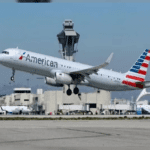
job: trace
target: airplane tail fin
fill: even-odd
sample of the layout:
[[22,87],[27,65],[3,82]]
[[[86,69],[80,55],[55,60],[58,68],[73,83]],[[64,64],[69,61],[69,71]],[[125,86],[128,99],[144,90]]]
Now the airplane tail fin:
[[134,81],[135,82],[144,82],[145,80],[145,79],[147,72],[149,64],[150,58],[150,50],[146,49],[141,55],[139,58],[127,73],[125,74],[127,79],[132,82]]

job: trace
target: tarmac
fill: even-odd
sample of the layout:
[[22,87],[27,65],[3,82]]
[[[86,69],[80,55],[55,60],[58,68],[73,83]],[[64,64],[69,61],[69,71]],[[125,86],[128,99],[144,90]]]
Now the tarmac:
[[42,118],[40,119],[47,118],[51,118],[55,119],[58,118],[69,118],[67,119],[72,118],[77,118],[75,119],[82,118],[102,118],[100,119],[105,118],[131,118],[129,119],[134,118],[139,118],[143,117],[146,118],[146,117],[150,118],[150,115],[0,115],[0,118]]
[[25,121],[0,121],[0,150],[28,150],[26,149],[33,150],[111,150],[141,150],[150,149],[149,143],[150,139],[150,119],[146,120],[96,120],[95,121],[91,120],[60,120]]

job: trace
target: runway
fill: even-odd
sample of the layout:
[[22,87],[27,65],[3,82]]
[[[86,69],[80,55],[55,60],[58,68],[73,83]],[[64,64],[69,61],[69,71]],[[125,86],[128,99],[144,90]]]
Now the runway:
[[49,120],[51,121],[0,121],[0,150],[28,150],[26,149],[33,150],[99,150],[111,150],[123,150],[130,149],[134,150],[149,149],[150,133],[150,120],[111,120],[89,121],[78,121],[80,120],[72,121],[68,121],[63,120],[59,121],[55,121]]

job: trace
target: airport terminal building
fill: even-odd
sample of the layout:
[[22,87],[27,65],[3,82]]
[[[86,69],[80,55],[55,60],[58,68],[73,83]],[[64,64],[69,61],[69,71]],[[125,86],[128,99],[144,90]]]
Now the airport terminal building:
[[65,114],[70,111],[90,112],[90,113],[94,114],[99,113],[103,105],[109,105],[111,100],[111,93],[108,91],[100,90],[100,92],[90,93],[81,93],[80,95],[76,95],[72,94],[71,96],[67,96],[63,91],[44,91],[44,93],[42,89],[37,89],[37,93],[35,94],[31,93],[31,88],[15,88],[13,93],[10,95],[8,95],[0,97],[0,106],[26,106],[31,107],[33,108],[33,112],[40,114],[51,114],[53,115],[58,113],[59,112]]
[[144,101],[134,102],[130,100],[122,99],[116,99],[112,100],[111,97],[111,93],[108,91],[100,90],[100,92],[88,93],[82,93],[78,95],[72,94],[71,96],[67,96],[65,92],[61,91],[43,91],[43,89],[37,89],[36,95],[31,92],[31,88],[14,88],[14,92],[12,94],[8,95],[4,95],[0,97],[0,106],[26,106],[27,108],[31,108],[32,110],[31,114],[43,114],[47,115],[68,114],[90,114],[113,115],[118,114],[118,115],[122,114],[126,115],[139,114],[149,114],[150,112],[150,106],[148,101],[146,100]]

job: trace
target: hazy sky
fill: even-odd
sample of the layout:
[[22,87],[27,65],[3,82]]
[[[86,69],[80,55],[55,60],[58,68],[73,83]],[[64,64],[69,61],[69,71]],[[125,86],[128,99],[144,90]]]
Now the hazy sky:
[[[58,41],[56,35],[63,29],[62,24],[65,19],[72,19],[75,24],[74,29],[80,34],[80,38],[78,46],[79,51],[76,55],[76,61],[83,63],[89,64],[94,66],[103,63],[112,52],[114,52],[114,56],[112,62],[107,68],[117,71],[125,72],[128,71],[141,54],[146,48],[150,48],[150,3],[61,3],[39,4],[27,4],[5,3],[0,3],[0,51],[1,51],[7,48],[18,47],[22,49],[53,56],[60,57],[60,54],[58,53],[59,47]],[[15,78],[16,82],[10,85],[10,77],[12,73],[11,69],[0,66],[1,71],[0,74],[0,89],[1,94],[12,92],[12,87],[24,86],[28,85],[26,79],[30,78],[30,86],[32,86],[34,92],[37,87],[44,87],[44,89],[57,89],[45,85],[43,80],[38,80],[36,75],[33,76],[27,73],[17,71]],[[141,91],[132,91],[130,92],[112,92],[112,98],[116,97],[121,98],[131,98],[132,95],[136,96]],[[146,80],[150,80],[150,72],[149,70],[146,79]],[[80,88],[84,91],[90,91],[90,88]]]
[[[60,3],[64,2],[67,3],[65,2],[69,3],[73,3],[71,2],[76,3],[88,3],[86,2],[90,3],[88,2],[92,3],[96,2],[97,3],[113,3],[111,2],[118,3],[123,3],[121,2],[128,3],[136,3],[140,2],[144,3],[145,2],[149,2],[149,0],[51,0],[51,2],[55,3],[59,3],[62,2]],[[0,3],[15,3],[19,0],[0,0]]]

